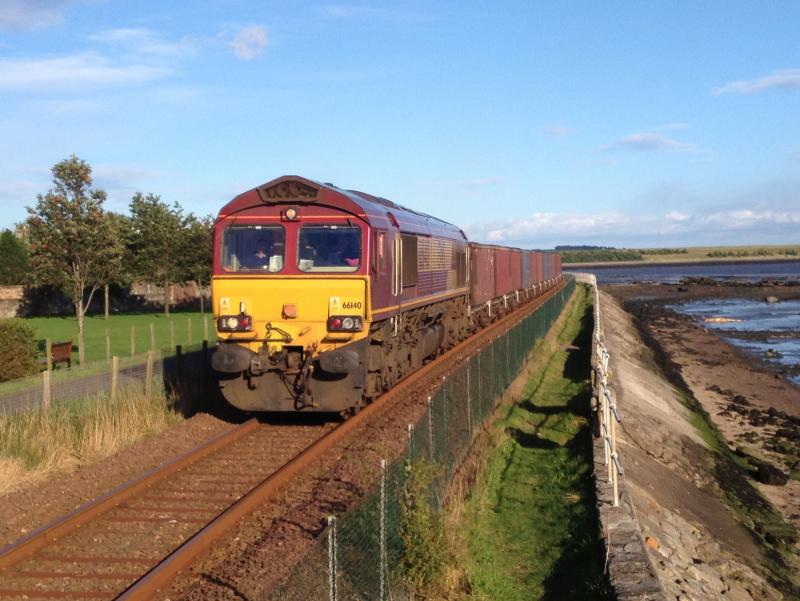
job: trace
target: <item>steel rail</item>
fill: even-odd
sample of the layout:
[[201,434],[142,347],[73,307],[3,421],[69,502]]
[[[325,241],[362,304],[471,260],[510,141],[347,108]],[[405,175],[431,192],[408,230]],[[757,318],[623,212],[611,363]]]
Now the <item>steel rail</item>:
[[394,387],[358,413],[322,437],[265,479],[258,485],[176,549],[159,564],[126,589],[117,599],[121,601],[140,601],[152,599],[159,591],[169,586],[178,574],[211,548],[212,544],[221,538],[242,519],[273,495],[291,479],[353,431],[387,408],[395,400],[403,397],[403,393],[436,370],[451,361],[456,354],[474,346],[479,346],[485,340],[517,323],[565,287],[563,280],[551,289],[511,313],[466,339],[447,352],[403,379]]
[[135,479],[125,483],[103,495],[84,504],[65,516],[32,532],[22,539],[0,548],[0,571],[7,569],[94,519],[185,467],[202,459],[214,451],[231,443],[248,434],[259,427],[258,419],[252,419],[218,435],[195,448],[168,462],[152,469]]

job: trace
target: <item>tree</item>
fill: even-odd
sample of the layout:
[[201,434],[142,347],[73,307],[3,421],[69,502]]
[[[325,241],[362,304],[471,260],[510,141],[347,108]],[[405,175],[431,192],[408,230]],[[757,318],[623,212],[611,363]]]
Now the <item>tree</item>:
[[18,285],[26,282],[29,271],[29,254],[26,246],[14,233],[9,230],[4,230],[0,235],[0,285]]
[[35,208],[28,207],[29,216],[27,221],[31,250],[31,271],[34,284],[49,284],[63,289],[74,306],[78,324],[79,361],[82,366],[85,360],[84,335],[84,317],[94,294],[102,284],[109,263],[113,260],[114,246],[113,233],[102,207],[107,193],[92,188],[91,168],[88,163],[73,155],[52,167],[54,188],[44,195],[38,195]]
[[195,281],[200,292],[200,303],[201,313],[204,313],[204,300],[201,288],[210,281],[212,256],[212,239],[214,218],[210,215],[200,218],[191,213],[185,220],[185,231],[184,248],[182,252],[184,267],[187,278]]
[[104,290],[104,317],[107,321],[109,317],[109,286],[114,283],[119,284],[129,284],[132,278],[127,244],[130,238],[131,220],[127,216],[109,212],[105,214],[112,234],[112,242],[109,251],[109,261],[104,267],[101,279]]
[[180,206],[176,203],[171,207],[162,201],[159,196],[151,193],[145,195],[137,192],[130,203],[131,221],[131,228],[129,248],[134,258],[134,272],[137,277],[160,283],[164,285],[164,304],[165,316],[169,318],[170,298],[170,285],[184,280],[183,262],[181,258],[181,253],[185,247],[185,220]]

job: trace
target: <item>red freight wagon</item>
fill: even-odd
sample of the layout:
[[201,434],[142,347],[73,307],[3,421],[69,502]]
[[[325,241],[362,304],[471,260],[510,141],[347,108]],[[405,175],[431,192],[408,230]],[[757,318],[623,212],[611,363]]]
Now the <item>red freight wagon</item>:
[[544,279],[544,253],[538,252],[534,252],[534,259],[533,263],[534,267],[533,274],[533,278],[534,284],[540,284]]
[[487,302],[496,296],[495,291],[495,268],[494,261],[495,259],[493,247],[472,243],[470,246],[470,282],[471,306],[475,307]]
[[510,271],[511,255],[511,249],[499,247],[494,247],[495,265],[495,290],[496,296],[501,296],[511,291],[510,282],[511,275]]
[[533,282],[533,270],[532,266],[533,258],[533,251],[522,250],[521,255],[521,262],[522,266],[521,279],[522,288],[528,288],[532,286]]
[[509,278],[506,293],[511,293],[522,288],[521,265],[523,251],[516,249],[509,249]]
[[553,254],[547,253],[544,256],[544,281],[550,280],[554,274],[553,267]]

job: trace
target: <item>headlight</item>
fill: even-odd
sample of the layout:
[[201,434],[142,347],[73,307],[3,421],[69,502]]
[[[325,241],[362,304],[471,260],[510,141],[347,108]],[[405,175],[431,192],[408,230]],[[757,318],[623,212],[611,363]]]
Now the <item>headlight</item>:
[[252,317],[243,313],[237,316],[220,316],[218,319],[218,331],[248,331],[252,330]]
[[363,328],[363,322],[361,317],[357,316],[331,316],[328,320],[328,330],[334,332],[352,332],[361,331]]

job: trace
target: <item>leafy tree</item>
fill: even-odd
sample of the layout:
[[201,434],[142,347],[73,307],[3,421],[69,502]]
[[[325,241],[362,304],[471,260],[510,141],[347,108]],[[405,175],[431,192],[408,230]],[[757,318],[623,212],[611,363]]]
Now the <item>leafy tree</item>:
[[204,300],[201,288],[210,281],[212,256],[212,239],[214,218],[210,215],[199,218],[192,213],[186,218],[185,227],[184,249],[181,254],[183,258],[186,278],[195,281],[200,291],[200,303],[201,313],[204,313]]
[[176,202],[172,207],[161,200],[160,196],[151,193],[145,194],[136,192],[130,204],[131,226],[129,247],[134,259],[133,263],[134,273],[137,277],[160,283],[164,286],[164,304],[165,316],[169,318],[170,298],[170,285],[184,280],[185,272],[181,254],[185,246],[185,219],[180,206]]
[[14,233],[9,230],[4,230],[0,235],[0,285],[18,285],[26,282],[29,270],[29,255],[26,246]]
[[104,290],[104,318],[109,320],[109,288],[111,284],[117,284],[128,285],[132,280],[131,262],[128,252],[127,244],[130,238],[131,220],[127,216],[110,212],[105,214],[112,236],[109,251],[109,259],[102,275],[102,282]]
[[79,362],[83,365],[85,357],[84,340],[84,318],[93,296],[107,276],[108,265],[113,262],[114,250],[113,232],[102,206],[107,197],[105,191],[92,189],[91,165],[74,155],[52,166],[54,188],[44,195],[38,195],[35,208],[28,207],[29,216],[27,221],[31,250],[31,268],[33,283],[38,285],[49,284],[63,289],[74,306],[78,323]]

